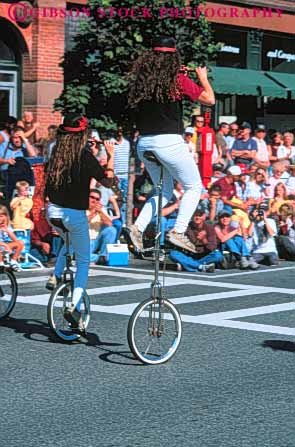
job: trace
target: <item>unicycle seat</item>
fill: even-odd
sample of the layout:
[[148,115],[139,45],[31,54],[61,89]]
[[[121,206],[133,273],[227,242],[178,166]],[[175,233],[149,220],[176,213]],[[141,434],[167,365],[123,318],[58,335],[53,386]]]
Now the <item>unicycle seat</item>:
[[143,157],[147,159],[147,160],[157,164],[157,165],[161,166],[161,162],[159,160],[156,156],[154,152],[150,151],[146,151],[143,153]]
[[60,218],[51,218],[49,219],[51,224],[56,227],[61,229],[62,231],[66,233],[70,231],[65,227],[62,219]]

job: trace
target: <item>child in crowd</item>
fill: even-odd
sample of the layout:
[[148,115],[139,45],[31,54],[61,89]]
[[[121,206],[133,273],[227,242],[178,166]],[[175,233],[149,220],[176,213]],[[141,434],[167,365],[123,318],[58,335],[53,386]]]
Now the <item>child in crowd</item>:
[[21,268],[18,263],[17,260],[21,253],[24,247],[23,241],[18,240],[13,232],[10,227],[10,219],[8,209],[4,206],[0,205],[0,267],[4,266],[3,252],[8,252],[11,256],[10,265],[13,270],[17,272],[21,271]]
[[16,183],[17,195],[10,203],[10,207],[13,213],[12,226],[15,228],[25,230],[32,230],[34,226],[33,222],[25,216],[29,213],[33,206],[33,200],[29,196],[29,183],[25,181],[20,181]]

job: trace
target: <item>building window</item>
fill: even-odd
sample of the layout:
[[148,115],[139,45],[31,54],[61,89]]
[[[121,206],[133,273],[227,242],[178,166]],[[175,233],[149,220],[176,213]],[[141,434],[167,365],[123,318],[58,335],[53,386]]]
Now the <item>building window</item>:
[[275,71],[280,72],[291,73],[295,74],[295,51],[294,36],[289,38],[281,35],[265,34],[263,39],[262,48],[262,69],[266,71]]
[[246,67],[246,62],[247,32],[242,30],[236,29],[215,24],[214,29],[215,41],[218,43],[222,43],[223,45],[217,56],[216,63],[217,66],[244,68]]

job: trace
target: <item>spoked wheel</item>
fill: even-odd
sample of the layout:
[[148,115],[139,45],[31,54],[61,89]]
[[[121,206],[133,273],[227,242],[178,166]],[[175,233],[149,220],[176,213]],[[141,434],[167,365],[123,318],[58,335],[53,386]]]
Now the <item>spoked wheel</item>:
[[127,335],[130,349],[137,359],[146,364],[161,364],[168,361],[174,355],[178,348],[181,340],[182,331],[181,318],[175,306],[169,301],[165,299],[160,300],[151,298],[139,304],[134,311],[129,321]]
[[[74,341],[80,338],[81,334],[77,328],[65,319],[64,314],[66,307],[70,307],[72,302],[71,282],[67,282],[60,285],[53,291],[50,297],[47,309],[47,314],[49,325],[59,338],[65,341]],[[84,328],[86,331],[90,320],[90,299],[85,291],[81,303],[80,310]]]
[[7,317],[12,311],[15,305],[17,297],[18,291],[16,279],[14,273],[4,268],[0,270],[0,319]]

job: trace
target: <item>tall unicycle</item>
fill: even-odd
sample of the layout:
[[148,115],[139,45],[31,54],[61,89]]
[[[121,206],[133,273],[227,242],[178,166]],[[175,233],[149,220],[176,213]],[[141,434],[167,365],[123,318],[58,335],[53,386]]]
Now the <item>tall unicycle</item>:
[[161,172],[159,182],[157,186],[159,198],[159,208],[157,220],[157,227],[155,241],[155,245],[152,249],[155,255],[154,270],[154,278],[151,287],[151,297],[140,303],[134,310],[128,323],[127,336],[129,346],[135,357],[143,363],[153,365],[161,364],[166,362],[174,356],[180,344],[182,333],[182,327],[181,318],[177,309],[172,302],[167,299],[165,295],[164,278],[162,283],[159,279],[160,254],[161,250],[160,244],[161,224],[162,197],[163,175],[163,168],[159,161],[152,152],[149,151],[144,153],[144,157],[161,166]]

